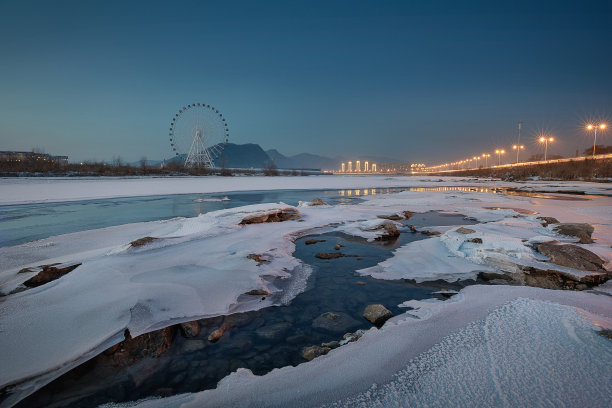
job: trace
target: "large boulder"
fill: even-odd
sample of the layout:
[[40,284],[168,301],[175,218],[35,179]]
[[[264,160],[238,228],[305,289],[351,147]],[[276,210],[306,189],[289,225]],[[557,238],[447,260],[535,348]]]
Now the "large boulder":
[[585,223],[561,223],[554,227],[552,230],[562,235],[571,236],[579,238],[579,243],[585,244],[589,244],[595,242],[591,239],[591,235],[594,230],[593,226],[589,224]]
[[603,267],[605,261],[592,252],[576,245],[558,245],[547,243],[539,243],[533,245],[536,250],[542,254],[550,258],[550,262],[559,265],[585,271],[598,272],[607,272]]
[[125,330],[125,340],[110,348],[105,351],[104,355],[110,358],[114,366],[125,366],[133,364],[136,361],[145,357],[157,357],[164,353],[171,345],[176,331],[176,326],[171,326],[166,328],[143,334],[134,338],[132,338],[128,329]]
[[385,232],[380,236],[375,239],[378,240],[390,240],[395,238],[399,236],[400,232],[396,225],[392,222],[386,222],[382,224],[381,224],[379,228],[377,229],[381,229]]
[[393,313],[386,308],[380,304],[372,304],[368,305],[364,311],[363,316],[365,318],[377,327],[381,327],[389,318],[393,317]]

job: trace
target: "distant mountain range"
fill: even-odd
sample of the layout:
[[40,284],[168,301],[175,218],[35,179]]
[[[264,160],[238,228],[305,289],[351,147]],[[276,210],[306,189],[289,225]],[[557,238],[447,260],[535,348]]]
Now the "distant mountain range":
[[[257,144],[250,143],[246,144],[237,144],[230,143],[226,144],[220,157],[215,160],[216,167],[237,168],[264,168],[273,165],[280,169],[338,169],[343,161],[354,160],[366,160],[377,163],[394,162],[399,161],[390,158],[371,156],[361,156],[349,159],[341,157],[331,158],[313,154],[303,153],[291,156],[286,156],[274,149],[265,151]],[[184,154],[165,160],[168,163],[177,161],[184,162],[186,155]],[[162,160],[147,160],[147,166],[156,166],[161,165]],[[139,166],[140,162],[129,163],[135,166]]]

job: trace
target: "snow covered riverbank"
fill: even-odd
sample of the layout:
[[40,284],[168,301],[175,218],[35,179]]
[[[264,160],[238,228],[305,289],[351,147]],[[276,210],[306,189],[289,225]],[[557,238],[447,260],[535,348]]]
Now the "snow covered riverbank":
[[302,177],[221,177],[217,176],[197,177],[156,178],[152,177],[134,178],[0,178],[0,205],[72,201],[122,197],[200,193],[213,193],[237,191],[299,189],[353,189],[395,187],[489,186],[523,188],[550,191],[583,191],[587,193],[612,195],[612,183],[607,183],[530,181],[526,182],[505,182],[463,177],[395,176],[390,177],[374,175],[355,176],[325,175]]
[[[66,276],[42,286],[9,295],[0,302],[0,330],[20,335],[0,338],[0,387],[9,387],[13,397],[4,401],[7,406],[120,340],[126,327],[135,335],[178,322],[254,309],[289,301],[301,291],[308,269],[292,256],[294,237],[315,231],[336,230],[373,240],[384,233],[376,216],[436,210],[465,214],[479,221],[468,234],[459,234],[455,228],[440,228],[441,235],[399,247],[394,256],[366,273],[385,279],[446,280],[473,278],[478,271],[500,270],[499,265],[509,263],[541,267],[545,260],[528,245],[532,242],[572,242],[576,239],[561,235],[537,221],[537,215],[557,217],[561,222],[588,222],[594,226],[593,244],[580,244],[604,259],[606,268],[610,268],[612,236],[611,198],[590,196],[587,200],[570,201],[563,199],[516,196],[439,189],[443,191],[408,191],[397,194],[370,196],[358,205],[298,206],[300,219],[251,225],[242,221],[279,211],[296,211],[283,203],[241,207],[207,213],[198,217],[118,226],[57,236],[18,246],[0,248],[0,289],[6,296],[34,274],[20,269],[54,263],[83,264]],[[199,394],[143,403],[147,405],[176,406],[190,401],[194,407],[207,403],[246,405],[297,405],[296,395],[305,407],[344,399],[378,395],[376,401],[388,401],[371,389],[372,383],[385,384],[395,390],[393,381],[403,378],[413,359],[454,333],[468,340],[484,327],[494,327],[500,339],[518,329],[528,332],[548,321],[569,322],[567,332],[582,331],[578,341],[565,342],[562,351],[574,353],[582,340],[600,351],[609,364],[609,345],[585,333],[597,331],[597,325],[611,327],[612,297],[590,293],[498,286],[466,288],[461,294],[426,314],[430,318],[417,320],[405,314],[397,317],[380,330],[372,329],[360,340],[304,365],[274,371],[260,378],[242,370],[223,381],[217,389]],[[317,188],[361,188],[386,182],[397,185],[445,186],[466,185],[481,181],[366,177],[306,177],[278,179],[276,188],[309,188],[315,182]],[[116,188],[96,193],[104,181],[76,180],[87,192],[60,182],[67,199],[78,199],[79,194],[111,194],[128,186],[121,180],[110,180]],[[493,382],[491,392],[482,397],[482,403],[514,400],[498,390]],[[557,341],[561,332],[542,330],[538,348]],[[583,374],[602,375],[599,365],[582,357],[577,361],[586,361]],[[273,293],[265,302],[243,296],[252,289]],[[142,248],[130,246],[130,241],[147,236],[158,238]],[[477,341],[505,351],[505,342],[486,337]],[[296,280],[282,291],[275,286],[275,279]],[[234,179],[220,178],[228,189],[242,185]],[[247,398],[242,390],[260,390],[260,399]],[[189,191],[204,180],[193,178],[182,187]],[[523,327],[518,320],[529,310],[536,311]],[[570,271],[546,262],[548,268],[579,275],[581,271]],[[169,188],[166,180],[148,179],[146,183],[160,181],[160,191]],[[576,315],[576,307],[589,313],[589,321]],[[244,178],[253,190],[262,187],[251,178]],[[449,350],[451,359],[461,365],[461,355]],[[33,186],[26,183],[30,200],[36,200]],[[489,361],[492,355],[488,350],[476,358]],[[537,372],[539,377],[553,361],[552,357]],[[250,254],[261,255],[267,262],[255,262]],[[541,301],[554,302],[571,308],[549,306]],[[430,393],[422,398],[410,401],[430,401]],[[581,188],[604,188],[584,183]],[[525,362],[517,356],[516,367]],[[451,378],[439,371],[441,380]],[[466,241],[478,237],[481,243]],[[481,319],[492,323],[482,326]]]

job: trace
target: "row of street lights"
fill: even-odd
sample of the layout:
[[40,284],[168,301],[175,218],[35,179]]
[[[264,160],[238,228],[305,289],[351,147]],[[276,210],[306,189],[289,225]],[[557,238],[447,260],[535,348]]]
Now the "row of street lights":
[[[478,168],[478,162],[481,158],[485,160],[485,167],[488,167],[488,158],[492,155],[485,153],[481,155],[451,163],[447,163],[437,166],[429,167],[428,170],[433,170],[453,166],[460,166],[476,160],[476,168]],[[592,157],[596,156],[595,155],[597,130],[603,131],[608,127],[604,122],[597,125],[587,124],[586,129],[594,132],[594,144]],[[525,146],[520,144],[520,138],[522,122],[518,122],[518,137],[517,144],[513,145],[511,149],[516,150],[516,163],[520,163],[520,156],[519,158],[520,151],[525,149]],[[545,162],[547,159],[547,153],[548,143],[552,143],[555,139],[551,136],[547,135],[543,135],[538,139],[540,143],[544,143],[545,148],[544,157]],[[498,157],[498,165],[501,165],[501,156],[507,152],[503,149],[498,147],[495,151],[495,153]]]

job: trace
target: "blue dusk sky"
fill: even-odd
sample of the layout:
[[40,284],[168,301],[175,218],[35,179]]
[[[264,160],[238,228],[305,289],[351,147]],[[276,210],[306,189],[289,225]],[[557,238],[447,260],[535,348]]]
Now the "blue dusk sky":
[[[612,120],[612,1],[507,1],[191,1],[48,1],[4,0],[0,2],[0,150],[29,150],[36,146],[52,154],[68,154],[71,160],[108,160],[117,155],[128,161],[173,157],[167,136],[169,121],[180,107],[197,101],[215,105],[228,120],[231,143],[258,143],[265,149],[275,148],[287,155],[306,152],[330,156],[380,155],[413,162],[439,163],[511,146],[516,139],[517,121],[523,121],[523,139],[530,155],[542,149],[534,140],[537,132],[548,132],[556,138],[548,154],[572,154],[589,146],[593,138],[583,130],[586,120]],[[612,144],[612,130],[598,138],[604,144]]]

